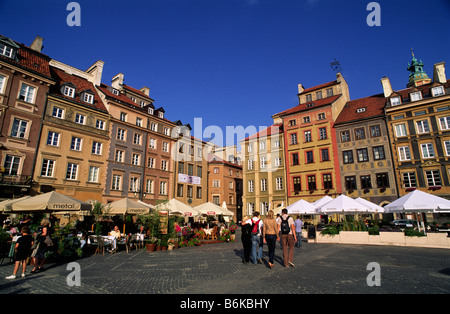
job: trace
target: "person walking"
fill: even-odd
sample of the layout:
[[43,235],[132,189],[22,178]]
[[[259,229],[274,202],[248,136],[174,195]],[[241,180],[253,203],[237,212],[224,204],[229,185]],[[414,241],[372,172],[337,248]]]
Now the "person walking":
[[260,218],[259,220],[259,215],[260,215],[258,211],[254,211],[252,219],[249,219],[245,222],[252,225],[252,230],[251,239],[252,245],[250,259],[251,260],[253,264],[258,264],[256,263],[262,264],[262,254],[263,248],[261,244],[262,236],[263,222]]
[[241,227],[241,239],[243,246],[244,252],[244,256],[242,261],[244,264],[248,264],[250,260],[251,248],[252,248],[251,235],[252,225],[246,222],[249,220],[247,216],[245,216],[242,222]]
[[302,239],[302,235],[303,221],[301,220],[299,215],[297,215],[297,218],[294,223],[295,223],[295,229],[297,240],[295,244],[296,247],[301,248],[302,246],[302,242],[301,244]]
[[282,216],[280,217],[280,221],[278,225],[278,230],[281,231],[281,239],[283,246],[283,252],[284,266],[287,267],[291,266],[294,267],[293,259],[294,251],[294,244],[297,240],[296,241],[295,224],[293,218],[287,215],[287,210],[285,207],[282,211]]
[[50,221],[45,218],[41,220],[41,223],[36,232],[34,241],[38,244],[33,252],[32,256],[34,260],[34,267],[31,272],[32,273],[39,271],[43,271],[44,269],[43,267],[45,259],[45,254],[48,250],[51,244],[50,231]]
[[263,225],[264,225],[263,232],[264,239],[267,244],[268,248],[268,252],[269,260],[268,264],[270,268],[273,268],[274,264],[274,256],[276,243],[278,236],[278,225],[276,219],[275,219],[273,210],[269,210],[268,213],[267,218],[264,220]]
[[20,263],[22,263],[22,277],[25,277],[27,264],[27,259],[31,253],[31,247],[33,243],[33,237],[29,233],[29,229],[27,225],[21,229],[22,236],[18,238],[15,247],[15,256],[14,254],[15,266],[13,272],[11,276],[6,277],[6,279],[15,279],[17,273],[19,269]]

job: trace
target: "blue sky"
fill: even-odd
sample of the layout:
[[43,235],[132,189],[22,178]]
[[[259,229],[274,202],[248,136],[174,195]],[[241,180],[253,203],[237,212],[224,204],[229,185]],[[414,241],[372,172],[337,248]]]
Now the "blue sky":
[[[389,77],[394,89],[405,89],[408,78],[407,64],[411,59],[411,47],[417,57],[425,63],[425,70],[431,78],[434,63],[445,61],[447,66],[447,77],[450,77],[450,41],[448,35],[450,28],[450,0],[388,0],[378,1],[381,9],[381,26],[368,27],[366,19],[370,12],[366,10],[368,0],[169,0],[117,1],[83,0],[78,2],[81,8],[81,26],[67,26],[66,19],[69,13],[66,9],[69,0],[32,1],[0,0],[1,34],[28,45],[39,35],[44,38],[44,53],[55,59],[84,70],[99,59],[105,61],[102,83],[110,84],[112,77],[121,71],[125,76],[125,83],[136,88],[148,86],[157,107],[163,106],[168,119],[194,125],[194,118],[202,118],[202,128],[216,124],[225,131],[225,126],[269,126],[272,122],[271,115],[297,105],[297,84],[302,83],[305,88],[335,80],[336,75],[329,64],[336,59],[341,63],[343,75],[349,85],[351,99],[356,99],[382,92],[380,80],[384,75]],[[234,139],[226,139],[228,145]]]

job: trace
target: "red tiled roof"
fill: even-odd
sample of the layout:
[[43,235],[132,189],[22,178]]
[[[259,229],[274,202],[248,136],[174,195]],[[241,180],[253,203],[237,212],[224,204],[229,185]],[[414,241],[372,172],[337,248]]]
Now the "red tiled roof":
[[275,124],[263,130],[244,139],[244,141],[256,138],[265,137],[269,136],[273,134],[279,134],[283,132],[283,127],[282,129],[283,124]]
[[[371,117],[382,116],[384,115],[384,109],[386,101],[384,94],[379,94],[371,96],[354,100],[348,101],[335,121],[335,125],[343,123],[371,118]],[[359,113],[358,109],[362,109]]]
[[[85,79],[78,76],[69,74],[60,69],[51,66],[50,69],[52,76],[56,81],[56,85],[51,88],[50,93],[56,95],[61,98],[76,102],[84,106],[93,108],[98,110],[108,112],[104,105],[93,84]],[[75,94],[74,98],[63,95],[61,91],[61,86],[65,83],[72,83],[75,87]],[[88,103],[80,99],[81,93],[86,90],[90,90],[94,94],[94,99],[93,104]]]
[[[281,115],[285,115],[294,113],[302,111],[306,109],[311,109],[327,105],[329,105],[336,101],[341,95],[342,94],[338,94],[333,96],[324,98],[314,101],[298,105],[294,107],[278,113],[273,116]],[[313,104],[312,106],[310,105]]]
[[4,61],[8,63],[12,64],[29,71],[46,77],[51,79],[51,75],[49,67],[49,62],[51,58],[46,55],[39,52],[33,50],[25,45],[11,40],[13,42],[19,46],[17,53],[17,59],[15,60],[5,56],[0,55],[0,60]]
[[123,87],[128,90],[140,95],[141,96],[146,98],[152,101],[153,101],[153,99],[141,91],[125,84],[123,84]]
[[[416,87],[415,86],[409,87],[405,89],[397,91],[393,91],[394,94],[399,94],[402,98],[402,102],[406,102],[411,100],[408,99],[410,98],[409,93],[413,92],[415,90],[420,90],[422,93],[422,97],[425,98],[431,95],[431,88],[435,86],[435,83],[431,82],[431,83]],[[450,78],[444,85],[445,89],[450,87]]]
[[336,80],[334,81],[333,81],[319,85],[306,89],[300,93],[303,94],[308,93],[312,91],[324,88],[338,84],[340,83]]

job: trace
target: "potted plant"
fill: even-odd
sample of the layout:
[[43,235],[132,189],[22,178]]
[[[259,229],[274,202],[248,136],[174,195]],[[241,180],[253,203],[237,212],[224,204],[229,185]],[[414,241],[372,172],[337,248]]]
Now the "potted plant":
[[161,251],[162,250],[161,241],[159,238],[156,243],[157,244],[156,249],[156,251]]
[[168,246],[168,242],[167,240],[163,238],[160,243],[161,249],[162,250],[164,251],[167,250]]
[[153,237],[149,239],[147,239],[145,240],[146,250],[148,252],[152,252],[156,250],[157,244],[157,239]]

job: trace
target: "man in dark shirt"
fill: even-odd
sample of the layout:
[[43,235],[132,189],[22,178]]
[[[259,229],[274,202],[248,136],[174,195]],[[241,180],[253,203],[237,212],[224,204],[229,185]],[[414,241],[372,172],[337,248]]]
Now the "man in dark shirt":
[[16,274],[19,268],[21,261],[22,263],[22,277],[25,277],[26,268],[27,264],[26,262],[27,258],[31,253],[31,247],[33,243],[33,239],[29,232],[29,227],[23,227],[21,231],[22,235],[17,241],[15,245],[15,257],[14,255],[15,265],[13,275],[6,277],[6,279],[16,279]]

